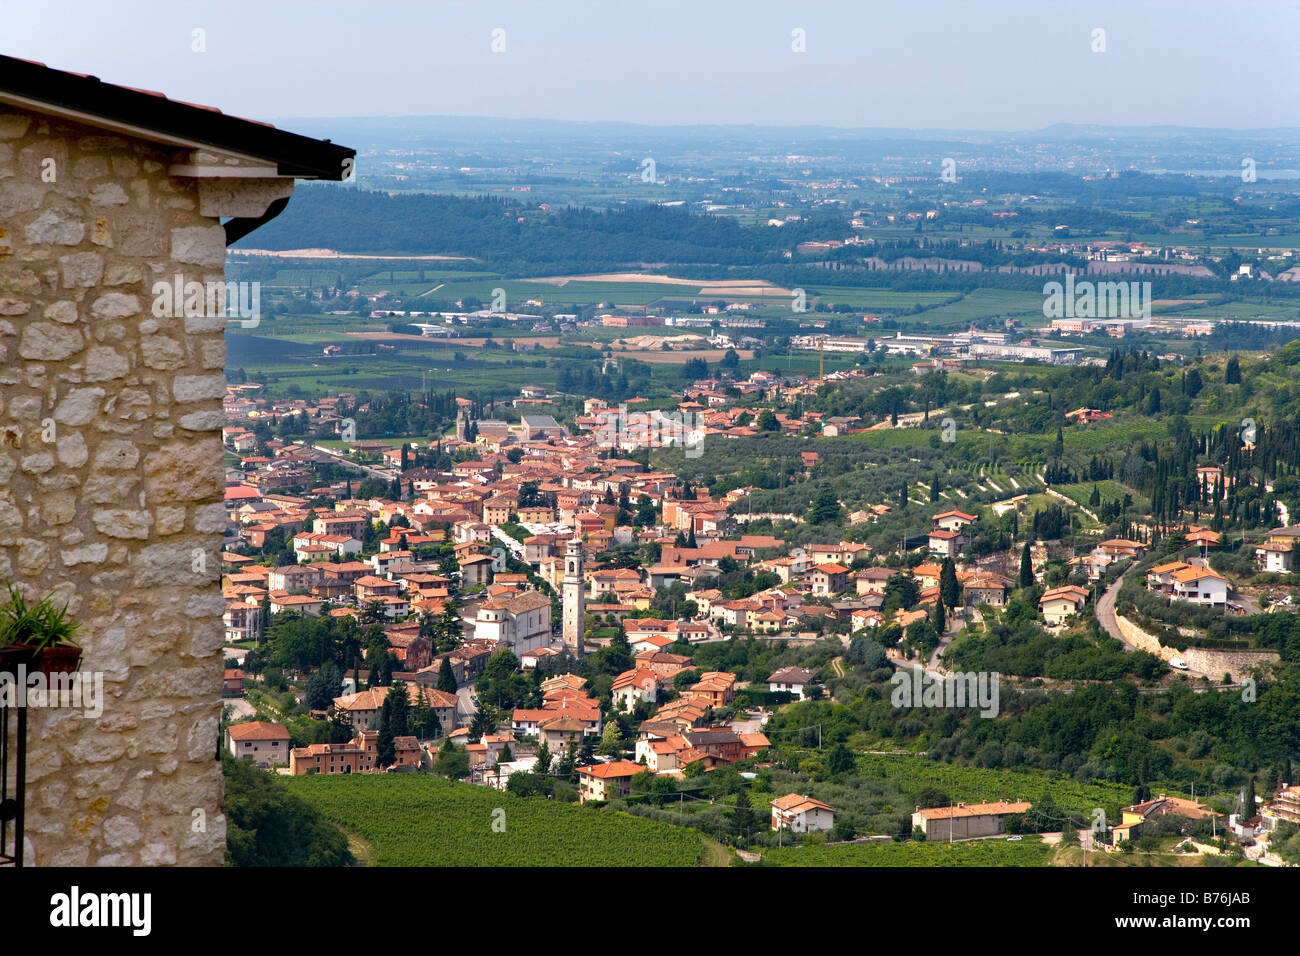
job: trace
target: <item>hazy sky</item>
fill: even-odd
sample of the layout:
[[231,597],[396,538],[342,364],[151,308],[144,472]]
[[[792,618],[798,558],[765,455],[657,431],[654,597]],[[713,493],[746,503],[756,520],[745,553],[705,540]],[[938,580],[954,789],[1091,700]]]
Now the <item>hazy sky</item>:
[[[763,0],[458,2],[171,0],[0,0],[0,51],[257,119],[384,115],[451,115],[623,121],[653,124],[720,123],[1030,130],[1058,122],[1128,125],[1166,124],[1241,128],[1300,125],[1300,2],[1293,0],[1071,2],[1067,0],[913,0],[780,3]],[[504,30],[504,52],[493,53],[493,30]],[[1104,29],[1105,52],[1092,52],[1096,28]],[[203,29],[206,52],[193,52],[195,29]],[[795,30],[803,30],[805,52],[793,52]]]

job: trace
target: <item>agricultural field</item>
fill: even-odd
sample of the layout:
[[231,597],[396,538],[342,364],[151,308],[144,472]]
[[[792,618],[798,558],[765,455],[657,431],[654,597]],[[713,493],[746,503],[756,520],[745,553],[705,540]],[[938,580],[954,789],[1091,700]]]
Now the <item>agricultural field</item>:
[[1122,501],[1125,495],[1131,495],[1140,511],[1150,506],[1144,501],[1138,503],[1139,496],[1116,480],[1102,480],[1095,482],[1084,482],[1052,486],[1054,490],[1065,495],[1084,507],[1091,507],[1089,503],[1094,487],[1095,487],[1103,504],[1115,501]]
[[1153,316],[1183,316],[1192,321],[1203,321],[1209,319],[1240,320],[1263,320],[1274,321],[1300,318],[1300,309],[1294,305],[1266,303],[1246,300],[1230,301],[1207,301],[1202,304],[1191,302],[1171,306],[1152,305]]
[[[928,448],[931,444],[931,438],[938,439],[940,435],[942,416],[932,414],[930,422],[911,427],[887,427],[857,432],[838,439],[820,439],[824,441],[851,442],[873,449]],[[948,453],[956,461],[961,461],[983,447],[979,441],[979,434],[969,429],[964,432],[958,428],[953,445],[940,445],[940,451]]]
[[1053,849],[1036,836],[1025,836],[1022,840],[1014,841],[999,838],[954,842],[885,842],[815,845],[765,850],[762,855],[762,864],[769,866],[816,867],[920,867],[942,866],[961,867],[1049,867]]
[[318,289],[333,286],[341,277],[338,268],[287,267],[279,269],[271,279],[261,281],[268,290],[282,291],[293,290]]
[[926,311],[915,317],[915,321],[928,323],[936,327],[964,328],[972,320],[987,318],[991,316],[1014,317],[1030,320],[1028,324],[1041,324],[1046,321],[1043,317],[1044,297],[1041,293],[1012,290],[976,289],[958,302]]
[[413,270],[381,270],[363,278],[356,285],[357,291],[366,294],[376,294],[389,291],[405,295],[421,295],[448,283],[497,279],[497,275],[491,272],[429,268]]
[[[232,330],[227,333],[227,368],[243,370],[249,380],[265,383],[268,395],[295,397],[342,391],[403,389],[416,392],[430,380],[437,389],[456,388],[461,394],[482,393],[515,394],[522,379],[553,388],[559,375],[558,366],[536,353],[516,353],[502,348],[486,349],[458,340],[443,341],[431,339],[387,340],[394,348],[376,349],[376,341],[324,331],[281,334],[279,323],[265,323],[252,334]],[[323,356],[323,344],[338,344],[344,349],[341,355]],[[580,369],[580,359],[565,360]]]
[[1042,491],[1044,486],[1037,473],[1042,466],[1038,462],[1025,467],[1003,463],[995,466],[982,465],[975,471],[974,479],[996,494],[1000,488],[1002,493],[1009,497],[1021,494],[1030,494]]
[[362,775],[282,777],[290,792],[310,803],[327,819],[370,845],[373,866],[694,866],[701,860],[702,839],[698,832],[612,811],[537,798],[526,798],[423,774]]
[[1066,449],[1070,451],[1113,455],[1133,449],[1163,432],[1167,423],[1158,423],[1149,418],[1127,418],[1106,420],[1081,426],[1071,426],[1063,430],[1063,441]]
[[[373,439],[366,439],[370,441],[383,441],[392,448],[396,448],[403,444],[421,444],[429,440],[425,435],[401,435],[399,436],[389,436]],[[352,443],[339,439],[313,438],[310,444],[338,452],[342,452],[350,449]]]
[[496,288],[504,289],[507,311],[524,309],[527,301],[538,300],[549,305],[594,306],[606,301],[617,307],[638,307],[652,303],[667,295],[699,297],[701,286],[697,284],[673,284],[622,282],[594,282],[570,281],[561,285],[551,282],[496,278],[448,281],[432,295],[440,300],[457,300],[471,295],[486,303],[491,302]]
[[817,290],[814,301],[869,310],[904,311],[917,306],[937,305],[953,298],[958,294],[951,291],[931,291],[901,292],[883,288],[842,286],[824,286]]
[[1007,800],[1026,800],[1038,805],[1048,794],[1059,808],[1090,816],[1095,807],[1103,807],[1110,816],[1119,807],[1131,804],[1134,789],[1121,785],[1101,782],[1081,783],[1065,775],[982,768],[935,762],[908,755],[865,754],[858,757],[858,775],[864,778],[891,781],[904,793],[914,793],[929,787],[938,788],[950,794],[953,800],[969,804]]

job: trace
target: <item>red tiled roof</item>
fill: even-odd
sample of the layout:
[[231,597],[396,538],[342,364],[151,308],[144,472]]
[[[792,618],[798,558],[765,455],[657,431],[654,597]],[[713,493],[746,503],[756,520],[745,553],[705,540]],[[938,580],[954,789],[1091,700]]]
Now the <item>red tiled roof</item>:
[[577,768],[578,773],[601,779],[606,779],[632,776],[647,769],[641,764],[623,760]]
[[238,741],[272,739],[290,739],[290,734],[286,727],[276,723],[257,721],[247,723],[231,725],[227,730],[232,739]]

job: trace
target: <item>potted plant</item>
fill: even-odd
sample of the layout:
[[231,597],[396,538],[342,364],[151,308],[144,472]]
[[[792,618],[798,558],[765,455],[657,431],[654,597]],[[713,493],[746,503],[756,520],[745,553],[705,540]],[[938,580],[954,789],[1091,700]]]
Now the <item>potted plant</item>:
[[9,585],[9,600],[0,605],[0,670],[11,670],[20,664],[45,674],[76,672],[80,664],[82,649],[74,640],[82,625],[68,614],[68,606],[56,607],[48,595],[30,605],[18,587]]

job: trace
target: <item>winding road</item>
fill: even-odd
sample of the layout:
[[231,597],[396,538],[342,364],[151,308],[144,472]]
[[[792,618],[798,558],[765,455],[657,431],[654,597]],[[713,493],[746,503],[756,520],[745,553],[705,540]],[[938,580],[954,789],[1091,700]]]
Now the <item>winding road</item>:
[[[1125,574],[1121,574],[1105,591],[1097,601],[1096,614],[1098,621],[1108,634],[1118,640],[1127,651],[1136,651],[1142,650],[1126,640],[1119,627],[1116,619],[1115,608],[1116,598]],[[1181,672],[1186,674],[1191,678],[1209,677],[1211,676],[1189,668]]]

